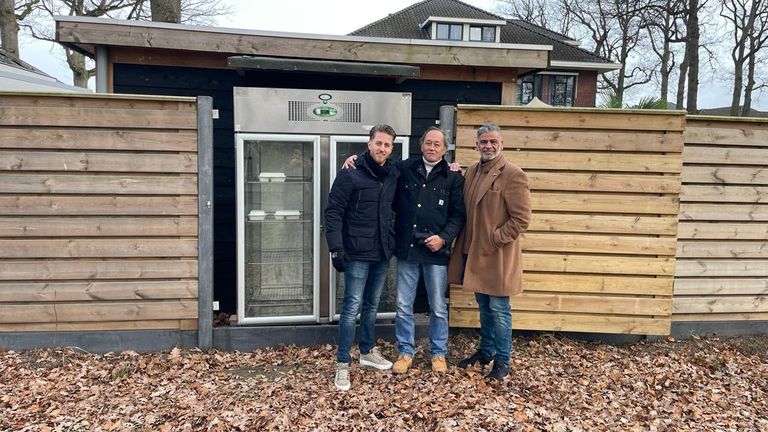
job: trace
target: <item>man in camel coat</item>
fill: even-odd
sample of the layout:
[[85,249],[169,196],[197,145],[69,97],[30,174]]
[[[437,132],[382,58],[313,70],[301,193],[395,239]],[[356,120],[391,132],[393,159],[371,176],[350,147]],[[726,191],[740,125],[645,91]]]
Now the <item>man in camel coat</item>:
[[476,353],[458,363],[459,367],[466,368],[478,362],[485,366],[493,360],[493,367],[487,378],[500,381],[508,374],[511,345],[511,315],[509,297],[522,292],[522,270],[521,235],[527,228],[531,217],[530,194],[527,176],[520,168],[507,160],[502,153],[503,145],[500,128],[494,124],[486,124],[477,130],[477,148],[480,153],[480,161],[470,166],[465,173],[464,196],[466,208],[466,223],[456,240],[449,264],[448,275],[450,283],[462,284],[464,291],[474,292],[480,310],[481,340]]

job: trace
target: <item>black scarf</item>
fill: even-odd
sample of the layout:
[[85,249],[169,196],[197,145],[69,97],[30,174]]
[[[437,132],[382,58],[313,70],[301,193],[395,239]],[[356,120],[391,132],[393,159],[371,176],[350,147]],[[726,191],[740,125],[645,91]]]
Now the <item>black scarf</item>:
[[370,152],[365,152],[365,161],[366,165],[370,168],[374,175],[381,180],[385,179],[389,173],[391,168],[391,165],[388,159],[383,166],[378,164],[373,158],[370,154]]

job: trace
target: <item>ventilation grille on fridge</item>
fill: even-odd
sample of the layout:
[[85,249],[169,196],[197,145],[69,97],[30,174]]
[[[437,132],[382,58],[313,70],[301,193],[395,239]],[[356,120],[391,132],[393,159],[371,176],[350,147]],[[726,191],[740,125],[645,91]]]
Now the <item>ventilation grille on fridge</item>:
[[336,122],[357,123],[361,123],[361,103],[357,102],[349,103],[328,103],[324,104],[313,101],[294,101],[288,101],[288,120],[292,122]]

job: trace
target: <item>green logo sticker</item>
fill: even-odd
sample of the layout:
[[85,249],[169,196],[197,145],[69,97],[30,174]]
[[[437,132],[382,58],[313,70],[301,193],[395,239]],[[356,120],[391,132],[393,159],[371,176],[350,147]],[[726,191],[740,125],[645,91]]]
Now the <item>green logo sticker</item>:
[[326,106],[320,106],[322,107],[317,107],[313,109],[313,112],[316,116],[328,118],[329,117],[333,117],[337,115],[337,109],[332,107]]

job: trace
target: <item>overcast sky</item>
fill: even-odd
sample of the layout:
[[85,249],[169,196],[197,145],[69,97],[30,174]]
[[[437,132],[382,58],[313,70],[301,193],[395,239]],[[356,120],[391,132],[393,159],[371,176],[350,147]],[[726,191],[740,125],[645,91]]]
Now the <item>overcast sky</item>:
[[[306,33],[334,34],[339,35],[347,33],[404,8],[418,0],[384,0],[380,1],[360,0],[228,0],[234,7],[233,14],[219,18],[217,26],[222,27]],[[20,37],[21,57],[26,61],[66,83],[72,83],[71,73],[65,62],[62,50],[53,44],[32,40],[26,37]],[[724,82],[703,82],[700,87],[699,96],[699,108],[706,108],[730,105],[730,93],[729,84]],[[493,13],[496,1],[492,0],[463,0]],[[761,97],[753,107],[765,110],[768,106],[767,97]],[[636,99],[649,94],[637,94],[632,99]],[[644,90],[648,92],[653,91],[649,86]]]

